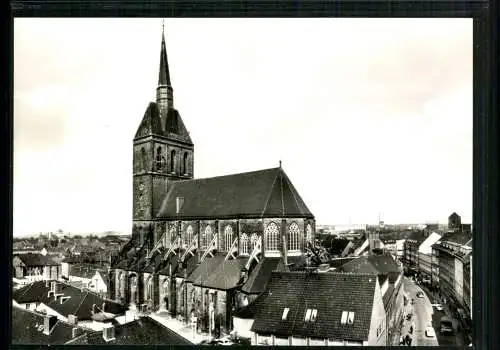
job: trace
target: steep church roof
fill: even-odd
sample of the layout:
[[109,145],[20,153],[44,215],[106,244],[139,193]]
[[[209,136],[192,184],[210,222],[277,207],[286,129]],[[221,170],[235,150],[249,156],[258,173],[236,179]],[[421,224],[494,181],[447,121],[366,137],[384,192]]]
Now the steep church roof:
[[164,85],[170,86],[171,84],[169,71],[167,55],[166,48],[164,32],[164,30],[163,29],[162,34],[161,50],[160,57],[160,64],[159,75],[158,84],[159,86]]
[[150,102],[147,108],[143,118],[136,132],[135,139],[147,136],[154,135],[163,135],[161,124],[160,113],[159,109],[156,103]]
[[[166,196],[156,217],[166,219],[170,218],[183,219],[220,219],[243,218],[286,217],[296,217],[313,218],[313,214],[309,210],[289,179],[281,167],[225,176],[175,182]],[[183,198],[183,205],[177,213],[177,197]]]

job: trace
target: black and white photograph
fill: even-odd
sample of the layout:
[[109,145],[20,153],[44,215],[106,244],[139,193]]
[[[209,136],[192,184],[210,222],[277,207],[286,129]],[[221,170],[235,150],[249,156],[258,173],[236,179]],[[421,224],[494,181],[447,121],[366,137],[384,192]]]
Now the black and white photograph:
[[473,132],[473,19],[463,18],[15,18],[13,22],[13,148],[12,345],[66,345],[389,346],[472,346]]

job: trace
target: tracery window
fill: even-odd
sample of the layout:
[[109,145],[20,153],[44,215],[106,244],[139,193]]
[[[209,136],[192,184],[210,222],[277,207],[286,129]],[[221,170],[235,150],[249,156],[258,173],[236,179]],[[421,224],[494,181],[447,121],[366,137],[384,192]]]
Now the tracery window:
[[252,252],[255,247],[259,238],[257,234],[255,233],[253,233],[250,238],[250,240]]
[[288,232],[288,249],[291,250],[298,250],[300,249],[299,238],[300,231],[297,223],[293,222],[289,227]]
[[233,230],[231,226],[229,225],[227,225],[224,231],[225,240],[224,245],[225,243],[225,251],[229,251],[233,242]]
[[241,242],[240,243],[240,254],[247,255],[249,254],[249,238],[246,233],[242,233],[240,237]]
[[201,248],[202,250],[206,250],[211,242],[213,238],[212,227],[209,225],[207,225],[201,238]]
[[186,246],[191,244],[191,243],[193,239],[193,229],[191,225],[189,225],[186,230],[186,234],[185,236],[184,243]]
[[267,226],[265,230],[265,234],[266,250],[278,250],[279,238],[279,228],[277,224],[273,222]]
[[306,228],[306,238],[307,242],[312,243],[312,228],[310,224],[308,224]]

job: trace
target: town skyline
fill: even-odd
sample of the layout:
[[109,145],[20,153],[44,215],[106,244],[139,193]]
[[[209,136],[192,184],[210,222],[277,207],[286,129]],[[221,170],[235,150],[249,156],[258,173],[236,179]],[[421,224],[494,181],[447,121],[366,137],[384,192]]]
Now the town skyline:
[[[195,144],[195,179],[277,167],[279,161],[320,225],[377,223],[379,212],[386,223],[422,223],[436,221],[444,224],[451,212],[457,212],[465,223],[472,222],[472,20],[462,19],[355,20],[351,19],[293,20],[196,20],[166,19],[165,24],[166,42],[175,103]],[[149,101],[154,100],[160,51],[161,19],[15,19],[14,60],[14,237],[59,229],[77,233],[91,231],[130,231],[132,223],[132,138]]]

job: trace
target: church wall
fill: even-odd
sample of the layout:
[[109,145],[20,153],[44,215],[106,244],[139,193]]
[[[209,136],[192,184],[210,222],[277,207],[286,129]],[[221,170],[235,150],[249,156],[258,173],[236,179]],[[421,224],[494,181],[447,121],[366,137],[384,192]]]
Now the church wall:
[[162,238],[167,229],[167,222],[163,221],[156,221],[155,223],[154,221],[153,244],[153,245],[157,243],[158,240]]
[[134,220],[147,220],[151,219],[152,205],[152,189],[153,185],[151,176],[147,175],[143,175],[139,176],[134,176],[133,181],[133,216]]
[[[134,144],[133,151],[133,173],[136,174],[142,173],[151,170],[151,166],[153,157],[153,152],[152,145],[150,141],[146,141],[146,142]],[[144,148],[144,153],[145,157],[143,158],[142,148]]]
[[152,175],[152,187],[153,191],[152,198],[152,218],[155,218],[161,207],[163,201],[166,196],[169,186],[170,181],[167,176],[161,175]]

